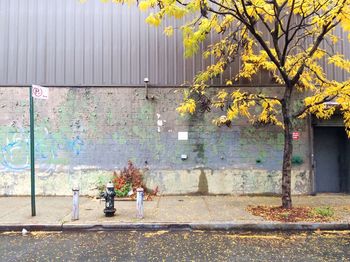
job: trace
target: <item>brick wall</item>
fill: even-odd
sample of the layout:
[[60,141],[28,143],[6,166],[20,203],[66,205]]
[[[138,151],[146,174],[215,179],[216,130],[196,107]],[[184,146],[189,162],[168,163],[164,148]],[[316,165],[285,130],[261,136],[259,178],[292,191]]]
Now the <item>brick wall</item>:
[[[35,134],[37,185],[38,194],[55,195],[69,195],[73,183],[80,183],[83,194],[95,194],[94,188],[99,178],[109,176],[112,172],[126,166],[128,160],[132,160],[137,166],[146,170],[146,180],[150,187],[159,186],[162,193],[167,194],[206,193],[231,193],[235,194],[254,193],[278,193],[280,189],[280,170],[282,162],[283,136],[281,129],[274,127],[253,128],[243,120],[236,121],[232,127],[216,127],[211,122],[214,116],[220,116],[220,111],[183,117],[179,116],[175,110],[182,98],[181,88],[149,88],[149,95],[156,98],[146,100],[144,88],[60,88],[50,88],[50,100],[35,100]],[[29,109],[28,88],[9,87],[0,89],[0,195],[24,195],[30,193],[29,122]],[[300,131],[301,139],[294,142],[295,154],[304,160],[304,165],[294,166],[293,179],[293,189],[295,193],[309,193],[311,189],[309,166],[308,127],[303,121],[295,127]],[[188,132],[188,140],[178,140],[178,132]],[[187,155],[188,159],[182,161],[181,154]]]

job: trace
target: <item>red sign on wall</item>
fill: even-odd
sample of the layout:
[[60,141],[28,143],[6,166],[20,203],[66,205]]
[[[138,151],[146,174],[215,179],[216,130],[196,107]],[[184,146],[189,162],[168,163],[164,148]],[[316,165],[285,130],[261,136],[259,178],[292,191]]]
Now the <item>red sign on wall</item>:
[[292,139],[295,140],[299,140],[300,136],[300,133],[298,132],[293,132],[292,135]]

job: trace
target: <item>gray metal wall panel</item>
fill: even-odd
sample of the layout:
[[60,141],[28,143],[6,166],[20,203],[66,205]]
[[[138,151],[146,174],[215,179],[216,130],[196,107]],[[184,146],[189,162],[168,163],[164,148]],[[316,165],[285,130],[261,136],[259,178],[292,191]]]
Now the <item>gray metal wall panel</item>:
[[9,31],[9,22],[8,24],[9,16],[9,2],[7,1],[0,1],[0,37],[1,41],[0,48],[0,78],[1,82],[7,82],[8,58],[8,46],[9,42],[4,39],[8,39]]
[[[121,18],[119,26],[121,27],[121,33],[119,37],[121,38],[121,53],[115,58],[117,59],[121,59],[121,81],[120,79],[121,84],[127,84],[130,80],[130,62],[131,64],[130,58],[132,50],[130,48],[130,30],[127,25],[130,25],[130,18],[131,20],[130,13],[130,9],[124,10],[123,11],[122,8],[118,10],[118,14]],[[134,39],[135,42],[138,39]]]
[[[26,67],[26,81],[23,83],[35,83],[36,79],[36,57],[37,45],[36,41],[37,31],[37,27],[38,19],[36,14],[37,6],[37,0],[29,0],[28,3],[28,12],[29,14],[27,28],[28,28],[27,32],[27,36],[28,42],[26,60],[27,60]],[[3,78],[0,78],[1,82]],[[20,83],[20,80],[16,82]]]
[[[142,79],[149,76],[149,69],[148,65],[149,57],[149,51],[148,53],[149,48],[149,44],[148,40],[149,34],[148,35],[149,29],[148,27],[143,27],[145,28],[140,28],[139,33],[140,40],[139,41],[139,45],[140,65],[140,76],[139,74],[140,79]],[[140,13],[139,22],[140,27],[145,19],[146,19],[147,15],[145,12],[141,12],[143,13]]]
[[121,52],[121,48],[122,38],[120,37],[121,33],[121,16],[119,10],[122,7],[118,6],[115,6],[116,10],[113,10],[112,19],[112,83],[115,84],[121,84],[121,60],[120,56]]
[[28,1],[20,1],[19,4],[19,18],[20,16],[18,27],[18,62],[17,81],[20,82],[26,82],[27,55],[28,40],[27,33],[28,35],[28,30],[26,30],[26,25],[28,24],[28,20],[29,14],[27,10],[28,10]]
[[[84,52],[83,54],[84,58],[83,60],[84,80],[83,84],[92,85],[93,83],[93,61],[94,63],[93,57],[93,53],[94,47],[93,42],[94,38],[93,29],[94,24],[93,15],[93,10],[95,10],[91,7],[89,8],[85,8],[84,11]],[[92,4],[94,3],[89,2],[85,4],[93,5]]]
[[[165,49],[166,47],[165,55],[166,67],[167,65],[166,71],[167,75],[166,76],[166,84],[174,83],[175,81],[175,66],[176,52],[174,52],[175,48],[174,42],[175,38],[171,39],[167,39],[170,41],[165,40]],[[174,19],[169,19],[171,20],[167,21],[166,26],[173,25],[174,23]]]
[[93,84],[97,83],[101,83],[102,85],[103,72],[103,52],[102,54],[103,46],[103,38],[102,40],[103,32],[103,21],[102,6],[98,1],[94,1],[95,6],[93,7],[94,9],[93,22],[94,20],[93,29],[93,46],[94,44],[93,53],[93,71],[91,72],[94,77],[93,80]]
[[75,42],[74,51],[74,83],[81,85],[84,83],[84,35],[85,31],[84,24],[85,24],[84,17],[84,10],[81,8],[76,8],[75,17],[75,24],[74,22],[75,28],[75,33],[74,44]]
[[57,0],[54,0],[49,3],[53,8],[47,8],[47,18],[46,29],[47,33],[46,38],[46,76],[45,78],[48,83],[56,82],[56,69],[55,71],[56,62],[55,64],[56,58],[56,44],[58,40],[56,37],[56,18],[57,12],[55,11],[57,7]]
[[157,64],[155,68],[158,68],[157,73],[158,74],[157,78],[157,82],[164,83],[166,83],[167,65],[167,60],[165,46],[165,35],[159,32],[165,31],[164,30],[164,23],[159,26],[159,30],[157,32],[157,37],[156,37],[158,48],[157,47],[158,53],[157,60]]
[[103,84],[111,84],[112,82],[112,73],[111,69],[112,63],[112,15],[113,9],[106,5],[104,5],[103,8],[103,38],[102,36],[103,42]]
[[65,36],[64,40],[65,42],[65,46],[64,53],[61,55],[64,55],[65,59],[64,66],[65,72],[64,83],[67,84],[73,84],[74,82],[74,48],[75,42],[74,44],[74,39],[75,31],[74,33],[75,26],[75,22],[74,15],[75,17],[74,8],[74,2],[72,1],[68,1],[64,8],[65,10]]
[[[2,41],[0,48],[0,85],[29,85],[33,83],[48,85],[136,85],[143,84],[143,77],[149,77],[150,84],[165,85],[180,85],[185,81],[191,80],[195,73],[206,68],[213,59],[205,60],[198,54],[191,58],[185,59],[183,55],[182,35],[180,30],[175,30],[173,38],[166,38],[163,33],[165,26],[174,25],[178,29],[183,22],[171,19],[157,28],[149,27],[144,21],[148,14],[138,10],[136,6],[131,7],[118,5],[110,3],[104,4],[96,0],[88,1],[83,4],[76,0],[0,0],[0,37]],[[221,84],[234,75],[240,65],[240,61],[236,60],[223,76],[212,81],[213,84]],[[327,65],[326,73],[330,78],[348,79],[350,75]],[[336,45],[336,49],[350,57],[350,44],[346,41]],[[263,73],[255,78],[256,83],[271,84],[269,75]],[[202,45],[201,50],[218,36],[210,35],[207,41]],[[341,30],[336,31],[345,40],[348,36]],[[240,80],[239,84],[250,84],[250,81]]]
[[46,64],[47,42],[47,6],[47,1],[42,2],[38,0],[38,7],[36,17],[37,15],[37,25],[36,44],[37,48],[35,65],[36,67],[36,83],[40,84],[49,83],[46,78],[46,74],[47,68]]
[[8,49],[8,73],[7,78],[8,76],[8,82],[11,84],[15,84],[17,80],[17,76],[18,66],[17,62],[18,60],[18,32],[19,12],[18,14],[19,5],[18,0],[11,0],[9,14],[10,14],[8,24],[9,22],[9,27],[8,42],[9,40]]
[[[140,58],[141,51],[140,44],[140,30],[141,32],[140,24],[141,26],[140,16],[133,16],[131,13],[130,18],[131,19],[130,24],[130,32],[132,33],[130,41],[131,43],[131,59],[130,57],[131,67],[130,74],[131,84],[137,84],[141,82],[144,76],[141,75],[140,68],[141,59]],[[138,7],[134,6],[131,10],[133,11],[132,14],[133,13],[137,12],[136,8]],[[133,39],[138,39],[137,41],[133,41]]]

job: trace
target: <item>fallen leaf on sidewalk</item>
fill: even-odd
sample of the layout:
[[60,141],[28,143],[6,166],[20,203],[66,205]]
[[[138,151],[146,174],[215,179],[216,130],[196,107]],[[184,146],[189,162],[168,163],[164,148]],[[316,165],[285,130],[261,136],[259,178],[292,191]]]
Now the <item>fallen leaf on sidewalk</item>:
[[294,207],[290,209],[286,209],[279,206],[249,206],[245,209],[253,215],[262,217],[267,220],[275,221],[288,222],[327,222],[336,221],[337,217],[333,216],[333,210],[332,215],[328,216],[323,216],[315,211],[318,208],[304,207]]

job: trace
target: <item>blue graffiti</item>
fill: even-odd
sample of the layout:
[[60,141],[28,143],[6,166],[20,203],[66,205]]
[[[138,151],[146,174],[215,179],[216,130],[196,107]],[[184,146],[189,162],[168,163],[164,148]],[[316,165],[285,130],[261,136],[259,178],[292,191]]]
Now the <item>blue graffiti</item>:
[[70,140],[67,140],[67,145],[68,150],[72,152],[76,155],[79,155],[84,144],[83,140],[78,136],[77,137]]
[[[54,136],[45,129],[44,131],[44,135],[39,137],[35,142],[35,157],[36,165],[43,171],[47,173],[51,173],[56,169],[57,163],[63,162],[61,160],[65,158],[69,160],[71,154],[78,156],[83,149],[84,141],[78,136],[72,138],[68,138],[65,136]],[[1,146],[1,164],[3,169],[18,172],[26,170],[30,168],[30,136],[29,131],[21,130],[17,132],[9,132],[7,136],[7,144]]]
[[25,153],[30,151],[29,150],[27,141],[21,140],[17,141],[11,142],[10,143],[3,147],[2,148],[2,154],[3,158],[2,161],[2,165],[8,169],[16,171],[21,171],[28,168],[30,163],[29,154]]

